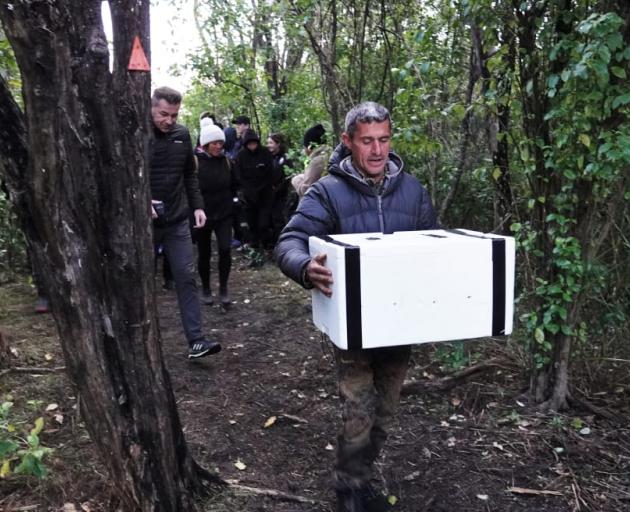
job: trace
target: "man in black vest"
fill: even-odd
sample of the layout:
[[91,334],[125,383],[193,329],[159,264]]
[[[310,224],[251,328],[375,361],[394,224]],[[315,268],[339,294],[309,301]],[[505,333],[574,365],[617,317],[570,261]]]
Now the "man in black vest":
[[195,266],[189,222],[190,211],[193,210],[195,228],[203,227],[206,220],[203,201],[199,188],[189,131],[183,126],[176,123],[182,98],[179,92],[167,87],[160,87],[153,92],[151,107],[151,114],[154,130],[154,138],[151,142],[150,179],[152,199],[152,217],[154,221],[154,245],[162,244],[170,264],[175,282],[181,319],[189,347],[189,358],[193,359],[219,352],[222,346],[217,342],[206,339],[202,332],[200,304],[195,274]]

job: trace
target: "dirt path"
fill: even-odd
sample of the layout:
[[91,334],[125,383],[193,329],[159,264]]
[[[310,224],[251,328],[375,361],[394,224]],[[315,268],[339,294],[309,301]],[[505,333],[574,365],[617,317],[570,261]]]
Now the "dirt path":
[[[174,292],[160,291],[159,303],[164,351],[190,449],[200,464],[227,479],[251,488],[272,490],[309,499],[305,504],[237,489],[221,492],[203,505],[206,511],[332,511],[335,499],[329,483],[340,413],[330,349],[310,323],[310,295],[286,279],[271,263],[255,271],[237,254],[231,279],[233,304],[226,313],[217,306],[203,308],[207,330],[223,343],[223,353],[190,363],[187,358]],[[615,426],[584,411],[573,411],[574,416],[539,416],[519,397],[523,380],[507,356],[503,364],[447,392],[430,391],[403,396],[397,423],[390,436],[384,457],[377,466],[378,483],[397,499],[393,509],[401,512],[506,511],[630,511],[630,409],[625,395],[614,396],[617,412],[626,422]],[[50,410],[44,442],[57,448],[47,482],[28,484],[10,480],[0,498],[0,511],[38,503],[36,510],[57,510],[65,503],[86,504],[91,511],[109,511],[107,480],[92,452],[73,405],[77,402],[61,372],[39,376],[11,373],[2,376],[0,392],[18,401],[39,397],[45,403],[56,403],[64,423],[56,422]],[[54,366],[63,364],[49,318],[33,316],[23,290],[13,300],[0,292],[0,304],[9,304],[0,317],[18,354],[12,366]],[[435,345],[415,348],[409,378],[429,385],[441,375]],[[505,352],[504,344],[475,342],[465,346],[482,361]]]

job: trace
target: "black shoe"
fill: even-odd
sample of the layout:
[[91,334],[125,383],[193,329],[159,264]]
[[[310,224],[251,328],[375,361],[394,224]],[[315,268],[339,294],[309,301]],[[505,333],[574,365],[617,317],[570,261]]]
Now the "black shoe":
[[210,289],[204,289],[201,296],[201,302],[206,305],[213,305],[214,301]]
[[337,505],[336,512],[368,512],[365,506],[360,490],[345,489],[336,491],[337,499]]
[[189,359],[194,359],[217,353],[221,351],[221,346],[219,342],[215,341],[210,341],[205,339],[201,339],[194,342],[190,344],[189,355],[188,354]]
[[228,294],[227,287],[221,287],[219,293],[219,300],[222,307],[226,308],[230,306],[231,305],[231,301]]
[[337,491],[337,512],[386,512],[391,510],[391,506],[385,496],[368,485],[368,486],[357,489],[346,489]]

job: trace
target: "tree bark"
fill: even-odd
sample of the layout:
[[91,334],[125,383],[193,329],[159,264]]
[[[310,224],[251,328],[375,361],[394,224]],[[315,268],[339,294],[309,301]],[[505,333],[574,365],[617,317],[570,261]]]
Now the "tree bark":
[[149,125],[150,73],[126,71],[134,36],[139,36],[146,52],[149,48],[149,3],[138,0],[110,1],[114,31],[114,72],[109,72],[109,54],[100,14],[101,0],[77,2],[26,0],[0,6],[0,17],[21,69],[25,115],[20,112],[4,82],[0,82],[0,170],[7,181],[21,220],[30,228],[25,232],[33,249],[33,264],[41,270],[62,344],[68,373],[77,390],[82,418],[126,510],[175,511],[194,509],[193,494],[199,489],[201,472],[187,450],[168,375],[162,357],[154,296],[147,157]]

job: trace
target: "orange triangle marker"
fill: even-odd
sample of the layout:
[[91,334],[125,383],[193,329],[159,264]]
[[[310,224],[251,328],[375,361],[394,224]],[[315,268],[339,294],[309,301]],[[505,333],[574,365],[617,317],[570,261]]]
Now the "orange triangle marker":
[[128,66],[128,70],[139,71],[150,71],[150,66],[147,59],[140,40],[138,36],[135,37]]

